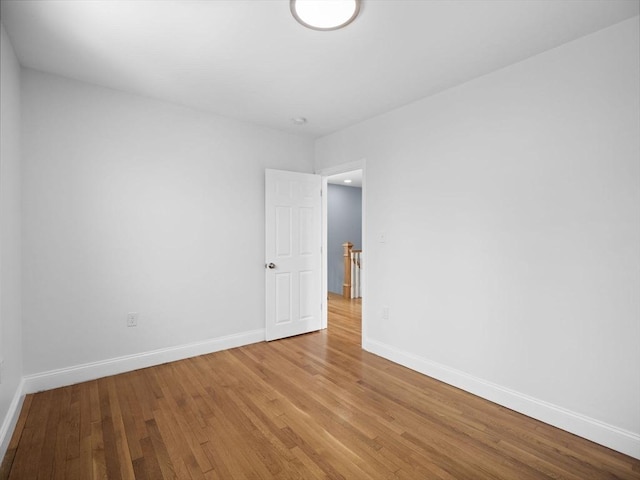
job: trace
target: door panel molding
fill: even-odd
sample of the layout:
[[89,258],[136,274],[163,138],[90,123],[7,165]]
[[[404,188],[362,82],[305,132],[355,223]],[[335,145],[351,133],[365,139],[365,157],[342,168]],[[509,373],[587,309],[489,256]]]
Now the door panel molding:
[[266,297],[265,330],[268,341],[318,330],[322,327],[322,275],[321,258],[322,228],[321,175],[266,169],[265,174],[265,283]]

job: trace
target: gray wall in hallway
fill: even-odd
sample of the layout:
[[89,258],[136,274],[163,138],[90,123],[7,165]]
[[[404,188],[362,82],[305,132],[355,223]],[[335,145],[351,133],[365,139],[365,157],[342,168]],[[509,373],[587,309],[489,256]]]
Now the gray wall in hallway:
[[328,291],[341,294],[344,274],[343,259],[343,249],[342,244],[350,240],[354,245],[354,249],[362,249],[362,192],[361,188],[329,184],[327,201],[328,215],[328,252]]

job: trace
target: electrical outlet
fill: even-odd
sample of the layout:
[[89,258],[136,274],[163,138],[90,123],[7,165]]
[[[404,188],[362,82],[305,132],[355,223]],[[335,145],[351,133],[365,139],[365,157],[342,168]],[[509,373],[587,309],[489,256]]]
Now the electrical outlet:
[[385,320],[389,320],[389,307],[387,306],[383,306],[382,311],[382,319]]
[[138,323],[138,313],[136,312],[131,312],[127,314],[127,327],[136,327]]

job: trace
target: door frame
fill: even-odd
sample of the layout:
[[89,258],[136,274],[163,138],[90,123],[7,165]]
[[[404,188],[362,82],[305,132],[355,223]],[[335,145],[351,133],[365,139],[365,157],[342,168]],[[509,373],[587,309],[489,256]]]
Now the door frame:
[[327,254],[328,248],[328,213],[327,208],[328,186],[328,177],[337,174],[358,170],[362,170],[362,249],[364,253],[364,257],[365,267],[361,273],[362,312],[361,323],[362,330],[361,345],[364,345],[364,340],[369,337],[366,335],[367,315],[366,304],[367,300],[366,293],[368,270],[366,267],[367,258],[366,225],[366,158],[361,160],[343,164],[318,170],[314,173],[321,175],[322,179],[322,253],[321,261],[322,281],[322,297],[321,328],[326,330],[328,323],[328,258]]

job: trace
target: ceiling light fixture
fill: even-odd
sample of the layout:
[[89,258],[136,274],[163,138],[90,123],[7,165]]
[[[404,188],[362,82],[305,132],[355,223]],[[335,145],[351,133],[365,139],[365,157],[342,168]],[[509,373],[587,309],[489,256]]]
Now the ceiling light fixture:
[[345,183],[350,184],[348,183],[352,183],[352,180],[350,179],[345,179],[344,182]]
[[306,124],[307,123],[307,119],[304,117],[294,117],[296,118],[291,118],[291,122],[295,125],[301,126]]
[[290,0],[290,9],[292,14],[297,21],[304,26],[311,29],[323,31],[335,30],[344,27],[353,21],[359,13],[361,0]]

